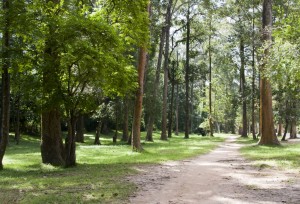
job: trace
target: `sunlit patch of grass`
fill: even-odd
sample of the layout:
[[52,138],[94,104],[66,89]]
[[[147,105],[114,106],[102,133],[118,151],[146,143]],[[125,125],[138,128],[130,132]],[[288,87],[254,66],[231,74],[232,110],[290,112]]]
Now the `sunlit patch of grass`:
[[[12,141],[7,150],[4,160],[4,170],[0,172],[0,197],[1,203],[108,203],[128,203],[128,197],[135,189],[134,183],[124,180],[127,176],[137,172],[132,165],[141,164],[157,163],[170,160],[178,160],[206,153],[215,148],[218,144],[224,140],[224,137],[204,137],[196,135],[191,135],[191,138],[187,140],[183,139],[183,133],[178,136],[174,136],[167,141],[163,141],[159,140],[160,134],[155,131],[154,136],[155,142],[142,142],[144,150],[142,153],[133,152],[131,147],[122,142],[115,144],[112,143],[112,137],[113,133],[101,137],[101,141],[102,145],[93,145],[94,135],[88,133],[85,137],[85,143],[81,144],[77,144],[77,158],[78,166],[66,169],[45,164],[41,164],[40,145],[40,139],[23,135],[20,145],[15,145]],[[142,133],[143,139],[146,133]]]
[[300,144],[293,143],[291,144],[287,143],[283,144],[280,146],[266,146],[254,145],[257,143],[251,142],[248,144],[253,144],[242,148],[241,153],[246,157],[250,159],[255,161],[258,165],[263,165],[263,164],[271,166],[276,166],[285,169],[300,169]]

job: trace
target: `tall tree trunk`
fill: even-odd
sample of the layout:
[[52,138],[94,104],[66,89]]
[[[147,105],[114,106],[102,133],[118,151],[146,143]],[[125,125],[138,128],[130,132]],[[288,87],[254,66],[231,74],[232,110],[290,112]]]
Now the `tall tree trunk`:
[[[213,127],[212,110],[212,62],[211,45],[211,34],[209,34],[209,46],[208,50],[209,56],[209,124],[210,132],[210,136],[213,136]],[[212,27],[211,22],[212,20],[210,16],[210,32],[212,31]]]
[[191,84],[191,101],[190,108],[191,112],[190,117],[190,133],[194,130],[193,123],[194,118],[193,115],[194,117],[193,111],[194,113],[194,84],[192,79]]
[[159,86],[160,74],[162,62],[163,53],[165,38],[166,31],[165,27],[162,27],[160,39],[159,51],[158,58],[157,67],[155,76],[155,80],[153,88],[153,92],[151,98],[151,103],[152,107],[150,113],[149,111],[149,116],[148,120],[147,129],[146,141],[149,141],[153,142],[153,133],[154,115],[157,110],[157,108],[155,100],[157,96],[158,86]]
[[163,140],[167,140],[167,108],[168,88],[168,78],[169,54],[169,47],[170,37],[171,17],[171,12],[173,0],[169,0],[167,8],[166,19],[166,36],[164,64],[164,80],[163,97],[162,116],[162,130],[160,139]]
[[176,110],[175,112],[176,116],[175,114],[176,118],[176,122],[175,125],[176,123],[175,134],[176,135],[178,136],[179,132],[179,117],[178,119],[179,115],[179,85],[177,82],[176,87]]
[[183,138],[187,139],[189,138],[190,116],[190,112],[189,93],[190,89],[189,87],[190,69],[189,61],[190,43],[190,5],[188,0],[188,9],[186,19],[187,17],[187,24],[186,22],[187,28],[186,47],[186,56],[185,75],[185,87],[186,91],[185,98],[185,137]]
[[[271,85],[268,79],[261,74],[261,83],[260,92],[261,100],[260,98],[261,104],[260,113],[261,133],[261,137],[259,143],[261,145],[265,145],[274,144],[278,145],[280,144],[275,134],[274,127],[273,117],[272,104],[272,98]],[[272,30],[271,32],[272,26],[272,0],[264,0],[263,5],[263,17],[262,21],[263,27],[263,42],[266,43],[271,44],[272,40]],[[264,61],[261,67],[261,72],[264,72],[267,68],[266,61],[269,54],[269,48],[264,49]]]
[[141,123],[142,107],[143,99],[144,83],[143,85],[144,79],[144,73],[146,64],[147,54],[146,49],[145,47],[141,47],[139,51],[138,73],[138,89],[136,93],[136,97],[134,109],[134,114],[132,128],[132,147],[134,151],[142,151],[142,148],[140,140],[140,127]]
[[[178,137],[179,131],[179,117],[178,119],[179,115],[179,83],[177,80],[176,87],[176,106],[175,115],[176,119],[175,124],[176,128],[175,126],[175,135],[177,135]],[[179,67],[179,53],[177,50],[176,64],[176,68],[178,71]]]
[[255,79],[256,75],[255,70],[255,18],[254,11],[255,13],[254,4],[254,0],[252,0],[253,17],[252,20],[252,136],[253,140],[256,140],[256,136],[255,119]]
[[97,122],[96,132],[95,136],[94,145],[101,145],[100,138],[102,123],[100,120]]
[[80,114],[77,121],[76,128],[77,129],[76,134],[76,142],[83,143],[84,143],[84,116],[81,114]]
[[173,62],[172,67],[173,71],[172,72],[171,91],[171,98],[169,112],[169,116],[168,133],[168,138],[171,138],[172,137],[173,121],[173,111],[174,97],[175,81],[175,62]]
[[61,166],[65,165],[65,156],[61,133],[61,127],[60,114],[58,110],[54,109],[55,110],[43,111],[42,116],[42,131],[41,148],[42,162],[47,164],[51,164],[55,166]]
[[128,103],[129,103],[127,96],[124,100],[124,113],[123,124],[123,128],[122,141],[128,141],[128,133],[129,129],[128,131],[129,121],[129,107]]
[[76,146],[75,139],[76,125],[77,117],[75,116],[73,111],[69,111],[68,128],[68,132],[67,136],[65,140],[66,161],[65,166],[67,167],[71,167],[76,165]]
[[[65,165],[65,150],[64,150],[61,132],[59,100],[57,100],[58,93],[57,86],[59,78],[59,70],[60,65],[59,56],[55,49],[58,47],[55,37],[57,28],[50,22],[47,24],[49,31],[47,38],[45,42],[45,50],[44,52],[45,56],[43,70],[43,80],[42,84],[45,103],[43,107],[42,114],[41,147],[42,162],[45,163],[54,165],[59,166]],[[60,0],[47,0],[47,3],[52,1],[54,6],[60,3]]]
[[246,100],[245,85],[246,81],[245,80],[245,60],[244,41],[243,36],[241,36],[240,43],[240,52],[241,68],[240,73],[241,89],[242,107],[242,113],[243,111],[242,118],[243,123],[242,132],[242,137],[247,137],[247,105]]
[[10,108],[10,79],[9,70],[8,72],[10,65],[10,56],[9,52],[10,46],[9,41],[10,43],[10,32],[9,34],[10,22],[9,17],[10,13],[9,11],[10,7],[9,0],[3,0],[4,22],[4,29],[2,39],[2,53],[3,51],[2,58],[3,58],[2,63],[3,63],[2,68],[2,120],[1,122],[2,126],[0,136],[0,170],[4,169],[3,168],[3,159],[9,139],[9,130]]

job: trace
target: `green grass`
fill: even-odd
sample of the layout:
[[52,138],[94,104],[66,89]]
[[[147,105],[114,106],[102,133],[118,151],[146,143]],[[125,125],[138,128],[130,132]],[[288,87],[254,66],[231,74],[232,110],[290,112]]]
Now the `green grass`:
[[261,168],[268,167],[277,167],[283,169],[291,169],[300,170],[300,143],[283,143],[279,146],[262,146],[256,145],[258,141],[254,141],[250,138],[239,138],[239,143],[248,145],[241,149],[241,153],[247,158],[251,160],[254,160],[257,165]]
[[[85,138],[86,143],[77,145],[77,160],[78,164],[76,167],[67,169],[41,164],[41,160],[39,144],[39,138],[35,138],[27,136],[23,136],[19,147],[11,142],[4,158],[4,170],[0,172],[0,203],[128,203],[128,197],[133,193],[136,188],[134,184],[126,180],[127,176],[137,173],[133,170],[133,166],[139,164],[149,164],[162,162],[170,160],[178,160],[191,157],[209,152],[225,139],[223,134],[213,138],[191,135],[191,139],[183,139],[183,135],[171,138],[167,141],[163,141],[159,140],[159,134],[155,132],[154,136],[155,142],[143,142],[144,153],[137,153],[132,151],[130,146],[119,141],[115,146],[112,142],[112,136],[110,135],[101,138],[102,145],[99,146],[93,145],[94,134],[86,134]],[[141,137],[144,138],[144,132]]]

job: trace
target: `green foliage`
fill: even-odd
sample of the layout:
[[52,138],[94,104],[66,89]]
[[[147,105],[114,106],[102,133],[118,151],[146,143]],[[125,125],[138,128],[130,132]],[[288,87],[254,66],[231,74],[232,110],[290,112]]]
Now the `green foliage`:
[[41,164],[39,149],[39,139],[25,136],[19,146],[11,145],[8,149],[4,162],[7,167],[0,175],[0,198],[3,203],[82,203],[128,203],[128,197],[135,191],[135,187],[126,177],[137,172],[133,169],[133,165],[140,164],[149,164],[172,160],[176,160],[186,158],[200,154],[206,153],[216,147],[224,138],[219,137],[211,138],[194,135],[188,140],[183,140],[182,135],[173,138],[166,142],[158,139],[160,137],[159,133],[153,134],[157,143],[144,143],[143,145],[146,151],[139,153],[132,152],[130,146],[120,143],[117,145],[113,145],[111,139],[112,135],[108,135],[100,139],[103,145],[99,146],[93,145],[94,134],[86,134],[86,144],[78,144],[78,167],[65,169]]

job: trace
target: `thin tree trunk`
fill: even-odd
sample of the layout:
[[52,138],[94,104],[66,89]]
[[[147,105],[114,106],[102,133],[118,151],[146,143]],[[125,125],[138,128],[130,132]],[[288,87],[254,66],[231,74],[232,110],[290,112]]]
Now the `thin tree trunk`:
[[157,96],[157,92],[159,84],[161,67],[162,63],[163,52],[165,39],[165,33],[166,35],[165,27],[162,27],[160,39],[160,43],[159,50],[157,66],[156,72],[154,85],[153,89],[153,93],[151,101],[152,109],[154,110],[150,111],[148,120],[147,129],[146,141],[150,141],[153,142],[153,130],[154,118],[154,114],[156,111],[156,105],[155,100]]
[[[271,85],[269,81],[266,77],[262,76],[261,79],[260,95],[261,97],[260,101],[261,101],[260,117],[261,127],[261,137],[259,143],[261,145],[265,145],[274,144],[278,145],[280,144],[275,134],[274,127],[273,117],[272,104],[272,96]],[[263,18],[262,22],[263,26],[263,42],[271,44],[272,40],[272,30],[271,32],[272,26],[272,0],[264,0],[263,5]],[[264,61],[261,67],[261,73],[266,69],[266,61]],[[265,60],[269,54],[269,47],[264,50]]]
[[290,139],[294,139],[297,138],[297,132],[296,123],[296,119],[294,116],[291,120],[290,129]]
[[254,4],[254,0],[252,0],[253,11],[252,28],[252,136],[253,140],[254,140],[258,139],[256,137],[255,118],[255,79],[256,75],[255,70],[255,27]]
[[286,134],[287,134],[289,122],[287,117],[285,123],[286,121],[286,123],[284,131],[284,134],[281,140],[282,141],[286,141]]
[[78,118],[76,128],[77,129],[76,134],[76,142],[83,143],[84,143],[84,117],[81,113],[80,116]]
[[129,110],[128,102],[129,104],[128,98],[125,98],[124,101],[124,113],[123,124],[123,128],[122,141],[128,141],[128,133],[129,129],[128,131],[129,121],[129,112],[128,108]]
[[179,84],[177,84],[176,87],[176,114],[175,112],[176,116],[176,124],[175,135],[177,135],[178,137],[179,131]]
[[9,52],[10,44],[9,45],[10,40],[10,36],[9,29],[10,25],[9,16],[9,11],[10,7],[9,0],[3,0],[4,24],[4,29],[2,39],[2,50],[3,54],[2,55],[3,59],[2,61],[3,65],[2,70],[2,122],[1,120],[2,127],[0,133],[0,170],[4,169],[3,168],[3,159],[9,139],[9,130],[10,108],[10,76],[8,71],[10,66],[10,56]]
[[[176,119],[175,125],[176,123],[175,134],[176,135],[178,136],[179,132],[179,117],[178,119],[179,115],[179,83],[177,80],[176,87],[176,109],[175,113]],[[176,63],[177,71],[179,68],[179,53],[177,50],[177,55],[176,59],[177,57]]]
[[169,117],[168,134],[168,138],[171,138],[172,137],[173,121],[173,109],[174,97],[175,81],[175,63],[174,61],[173,66],[172,78],[171,89],[171,99],[169,111]]
[[68,128],[68,132],[67,136],[65,140],[66,161],[65,166],[67,167],[71,167],[76,165],[76,145],[75,141],[76,123],[77,119],[73,112],[74,111],[69,111]]
[[170,37],[171,17],[171,10],[173,1],[171,0],[169,0],[167,9],[166,18],[166,38],[164,64],[164,80],[163,97],[162,116],[162,130],[160,139],[163,140],[167,140],[167,108],[168,88],[168,78],[169,54],[169,47]]
[[241,68],[240,73],[241,89],[242,107],[242,113],[243,111],[242,118],[243,123],[242,132],[242,137],[247,137],[247,105],[246,101],[245,84],[245,62],[244,45],[244,41],[243,36],[241,36],[240,43],[240,50]]
[[100,121],[97,122],[96,132],[95,136],[94,145],[101,145],[100,138],[101,130],[102,122]]
[[282,121],[280,118],[278,126],[278,131],[277,136],[282,136]]
[[193,107],[194,101],[194,84],[192,80],[191,83],[191,107],[190,105],[191,109],[190,107],[191,112],[190,117],[191,121],[190,119],[190,134],[194,129],[193,125],[193,121],[194,117],[193,119],[194,113],[193,115],[194,109],[194,105]]
[[115,114],[115,124],[116,122],[115,127],[115,132],[113,138],[113,143],[117,143],[118,131],[118,121],[119,123],[118,118],[119,118],[118,111],[118,102],[116,102],[116,106],[115,109],[116,107]]
[[145,47],[141,47],[139,51],[138,73],[138,89],[136,93],[136,97],[134,109],[134,113],[132,129],[132,147],[134,151],[142,151],[142,148],[140,140],[140,127],[141,123],[142,107],[143,99],[144,83],[143,85],[144,79],[144,74],[146,63],[147,54],[146,49]]
[[[211,33],[209,36],[209,46],[208,50],[209,56],[209,124],[210,132],[210,136],[213,136],[213,128],[212,111],[212,64],[211,47]],[[210,21],[210,31],[212,30],[211,27],[211,18]]]
[[16,114],[15,129],[15,141],[17,145],[19,144],[20,140],[20,102],[21,98],[19,94],[18,93],[16,104],[15,110]]
[[190,5],[188,0],[188,4],[187,19],[187,28],[186,47],[186,54],[185,77],[185,86],[186,91],[185,98],[185,137],[183,138],[187,139],[189,138],[190,116],[190,110],[189,95],[189,91],[190,91],[189,87],[190,69],[189,60],[190,42]]

